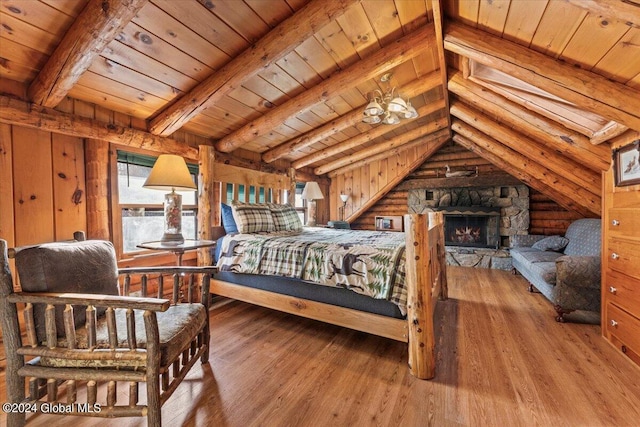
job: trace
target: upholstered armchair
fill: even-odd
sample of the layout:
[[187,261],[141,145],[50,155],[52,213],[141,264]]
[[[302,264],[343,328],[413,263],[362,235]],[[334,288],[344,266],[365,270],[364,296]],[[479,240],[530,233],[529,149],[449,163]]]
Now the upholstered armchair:
[[[110,242],[93,240],[85,241],[83,233],[76,233],[76,240],[9,249],[6,241],[0,239],[2,266],[0,273],[0,311],[7,362],[7,398],[10,403],[29,402],[32,409],[54,404],[66,405],[64,414],[106,417],[146,416],[149,426],[161,426],[161,406],[171,395],[199,358],[203,364],[208,362],[209,340],[209,280],[216,267],[162,267],[117,269],[115,250]],[[22,292],[15,292],[14,279],[9,268],[9,257],[14,257]],[[8,414],[8,426],[19,426],[25,423],[25,412]],[[139,383],[146,383],[146,398],[139,399]],[[24,318],[24,336],[20,329],[19,314],[22,310]],[[130,296],[130,290],[139,286],[139,296]],[[98,400],[98,387],[101,391],[102,401]],[[171,299],[161,298],[167,291]],[[152,289],[156,298],[149,297]],[[117,401],[127,395],[124,402]]]

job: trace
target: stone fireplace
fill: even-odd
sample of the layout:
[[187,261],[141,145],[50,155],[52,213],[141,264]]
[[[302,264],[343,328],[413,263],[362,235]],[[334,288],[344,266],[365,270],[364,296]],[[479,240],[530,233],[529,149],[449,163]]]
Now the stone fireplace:
[[445,218],[445,241],[447,252],[447,262],[451,265],[457,265],[504,269],[511,269],[510,255],[505,248],[509,247],[510,237],[517,234],[528,234],[529,224],[529,188],[524,185],[508,185],[510,186],[437,188],[429,189],[409,189],[409,212],[422,213],[432,211],[443,211]]

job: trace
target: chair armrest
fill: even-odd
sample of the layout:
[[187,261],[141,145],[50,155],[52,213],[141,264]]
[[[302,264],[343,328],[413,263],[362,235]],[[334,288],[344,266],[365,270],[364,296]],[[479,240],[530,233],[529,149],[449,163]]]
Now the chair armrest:
[[556,261],[556,274],[557,284],[566,286],[599,289],[601,285],[601,261],[599,256],[561,256]]
[[545,235],[538,235],[531,234],[527,235],[516,235],[510,236],[510,248],[525,247],[531,247],[535,243],[540,240],[546,237]]
[[92,294],[64,293],[42,293],[21,292],[12,294],[7,297],[9,302],[14,303],[30,303],[34,304],[39,303],[57,305],[67,304],[78,305],[92,305],[102,307],[107,307],[129,309],[135,309],[153,311],[166,311],[170,305],[170,301],[166,299],[119,296]]

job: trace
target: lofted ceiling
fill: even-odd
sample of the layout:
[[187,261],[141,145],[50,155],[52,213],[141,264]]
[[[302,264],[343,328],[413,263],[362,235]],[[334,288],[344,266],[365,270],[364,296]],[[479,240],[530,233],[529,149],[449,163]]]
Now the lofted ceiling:
[[[149,134],[170,139],[174,132],[184,131],[204,137],[221,152],[230,153],[240,149],[258,153],[266,164],[281,159],[322,176],[382,155],[390,149],[450,138],[571,209],[589,216],[600,212],[600,172],[609,167],[611,141],[636,139],[640,128],[640,4],[632,0],[414,0],[0,0],[0,77],[23,88],[21,99],[52,110],[68,96],[143,120]],[[410,100],[421,116],[392,125],[362,123],[362,111],[374,91],[392,88]],[[380,78],[390,72],[392,80],[383,83]],[[0,120],[11,121],[5,113]]]

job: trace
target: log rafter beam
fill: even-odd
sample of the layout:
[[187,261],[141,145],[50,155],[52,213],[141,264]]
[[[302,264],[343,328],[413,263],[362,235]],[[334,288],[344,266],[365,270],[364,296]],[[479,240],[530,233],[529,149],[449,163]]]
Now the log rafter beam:
[[180,155],[190,159],[198,159],[198,149],[178,141],[153,135],[147,132],[83,117],[68,114],[5,96],[0,96],[0,122],[10,124],[28,127],[56,133],[79,137],[106,141],[127,146],[135,147],[161,153],[171,153]]
[[491,118],[459,101],[454,101],[450,108],[451,114],[518,153],[545,166],[546,168],[559,176],[563,176],[580,188],[599,197],[601,193],[601,175],[575,162],[569,158],[549,150],[535,141],[512,129],[501,125]]
[[451,128],[456,133],[453,137],[454,141],[489,161],[533,188],[547,195],[562,206],[583,216],[590,217],[601,214],[601,198],[584,191],[580,187],[548,170],[546,167],[511,149],[459,119],[453,119]]
[[147,2],[147,0],[90,0],[83,10],[73,23],[44,66],[29,87],[28,92],[29,99],[38,104],[47,107],[54,107],[59,104],[106,46],[115,39],[120,32]]
[[448,133],[448,119],[444,118],[440,118],[388,140],[378,143],[375,145],[362,149],[354,153],[325,164],[314,169],[315,175],[322,175],[339,168],[343,167],[372,156],[383,153],[406,144],[414,140],[431,134],[438,131],[442,130]]
[[270,65],[287,55],[324,26],[332,20],[343,14],[351,5],[362,0],[315,0],[305,6],[287,20],[277,26],[262,38],[175,102],[156,116],[150,123],[149,129],[152,134],[167,136],[178,130],[194,117]]
[[445,49],[501,71],[535,86],[589,111],[634,129],[640,129],[640,90],[611,81],[600,75],[567,64],[512,42],[462,24],[450,23],[447,28],[444,43]]
[[[298,169],[351,149],[358,148],[363,144],[374,140],[379,137],[396,130],[396,126],[391,126],[379,125],[366,132],[318,151],[292,162],[292,167]],[[445,108],[445,100],[440,99],[418,109],[419,116],[425,116]],[[448,120],[448,115],[445,120]]]
[[610,164],[610,149],[605,146],[594,146],[584,135],[568,129],[557,123],[519,105],[489,90],[474,82],[463,78],[460,72],[451,74],[448,85],[451,92],[475,107],[491,114],[496,117],[498,121],[518,130],[553,150],[563,153],[581,164],[595,171],[601,172],[608,169]]
[[[314,144],[362,121],[363,115],[363,109],[360,105],[359,107],[337,118],[302,135],[296,137],[280,144],[264,152],[261,159],[265,162],[269,163]],[[402,87],[402,91],[403,95],[410,98],[429,91],[441,85],[442,84],[439,72],[435,71],[428,75],[417,79]]]
[[229,152],[236,149],[258,137],[267,133],[290,117],[297,116],[309,110],[315,106],[364,81],[369,80],[413,58],[432,46],[435,40],[433,24],[429,24],[397,40],[366,58],[341,71],[335,73],[320,83],[249,123],[221,139],[215,145],[216,149],[223,152]]

